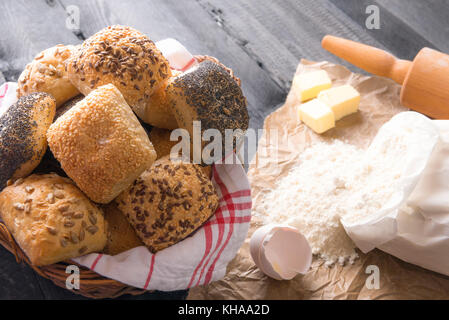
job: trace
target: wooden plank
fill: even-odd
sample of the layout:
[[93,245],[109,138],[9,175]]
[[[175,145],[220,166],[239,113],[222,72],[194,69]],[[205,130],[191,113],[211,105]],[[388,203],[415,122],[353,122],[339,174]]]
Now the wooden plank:
[[405,24],[412,28],[436,47],[445,52],[449,53],[449,43],[448,39],[449,29],[448,17],[449,13],[449,0],[434,0],[430,1],[414,0],[403,1],[377,0],[377,1],[381,6],[399,19]]
[[233,69],[237,76],[242,79],[242,87],[248,100],[251,120],[249,125],[254,128],[261,128],[266,115],[272,111],[273,107],[282,102],[285,98],[287,91],[279,87],[248,53],[243,50],[237,40],[222,29],[197,1],[160,0],[148,1],[135,1],[131,7],[127,2],[116,0],[96,2],[85,0],[61,0],[64,5],[78,5],[81,10],[81,31],[85,36],[89,36],[108,25],[115,24],[129,25],[147,34],[151,39],[155,41],[170,37],[178,38],[193,54],[208,54],[216,57],[222,62]]
[[261,62],[270,75],[279,85],[288,90],[298,62],[302,58],[318,61],[325,60],[341,63],[343,62],[321,48],[321,38],[328,33],[382,47],[380,43],[366,33],[364,29],[326,0],[308,1],[262,0],[232,1],[210,0],[200,0],[201,4],[220,24],[225,31],[238,40],[244,50],[256,60]]
[[16,80],[28,62],[32,60],[37,53],[47,48],[60,43],[77,43],[80,41],[70,30],[66,28],[66,14],[63,8],[53,1],[36,0],[32,1],[22,0],[1,0],[0,5],[1,18],[0,21],[0,30],[2,30],[0,38],[0,70],[8,80]]
[[[365,21],[367,17],[365,13],[366,7],[373,4],[378,6],[380,10],[380,21],[381,25],[379,30],[374,29],[370,30],[365,28],[364,31],[378,41],[395,55],[404,59],[413,59],[421,48],[426,47],[436,48],[436,45],[430,42],[427,37],[423,36],[419,31],[419,26],[415,26],[416,30],[400,19],[393,13],[389,11],[392,5],[396,5],[396,11],[405,10],[415,3],[416,6],[416,1],[393,1],[383,2],[368,0],[330,0],[333,4],[344,12],[361,26],[365,26]],[[435,35],[442,30],[439,28],[435,28],[432,33]],[[428,24],[433,25],[429,16],[430,21],[422,24]]]

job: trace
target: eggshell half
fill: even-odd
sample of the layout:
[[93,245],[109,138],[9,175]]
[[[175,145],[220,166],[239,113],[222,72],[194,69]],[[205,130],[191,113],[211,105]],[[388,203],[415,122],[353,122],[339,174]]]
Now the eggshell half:
[[270,277],[279,280],[288,280],[292,279],[299,274],[304,274],[309,270],[312,260],[312,251],[309,244],[304,236],[296,229],[287,225],[267,225],[258,229],[251,238],[250,243],[250,253],[255,263],[263,273]]

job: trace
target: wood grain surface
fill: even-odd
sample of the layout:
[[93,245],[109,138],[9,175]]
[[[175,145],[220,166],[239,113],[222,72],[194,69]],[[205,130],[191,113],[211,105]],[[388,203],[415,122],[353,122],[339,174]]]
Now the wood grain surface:
[[[243,90],[248,99],[251,128],[261,128],[265,117],[279,106],[285,99],[297,64],[301,58],[313,60],[327,60],[348,65],[321,49],[320,40],[327,33],[356,40],[388,50],[399,57],[411,59],[422,47],[426,46],[449,52],[448,32],[449,0],[422,1],[418,0],[237,0],[230,1],[214,0],[107,0],[1,0],[0,6],[0,83],[17,80],[25,65],[40,51],[59,43],[75,45],[107,25],[123,24],[132,26],[145,33],[154,41],[170,37],[178,39],[193,53],[212,55],[231,68],[242,81]],[[0,299],[70,299],[79,297],[39,277],[26,266],[17,264],[11,254],[0,248]],[[380,30],[366,30],[366,7],[371,4],[379,5],[382,25]],[[66,27],[67,6],[77,6],[80,11],[80,30],[71,30]],[[139,299],[185,298],[186,291],[171,293],[159,293],[142,295]]]

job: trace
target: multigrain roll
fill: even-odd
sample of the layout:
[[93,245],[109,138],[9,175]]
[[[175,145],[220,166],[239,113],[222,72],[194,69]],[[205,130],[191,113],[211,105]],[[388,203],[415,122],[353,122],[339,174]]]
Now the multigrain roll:
[[88,96],[74,106],[51,125],[47,133],[50,149],[66,173],[91,200],[98,203],[108,203],[134,182],[156,159],[156,153],[145,131],[117,88],[110,84],[92,91]]
[[112,202],[102,207],[108,228],[107,229],[107,242],[105,247],[103,253],[111,255],[116,255],[134,248],[144,245],[127,219],[117,207],[116,202]]
[[24,179],[17,180],[0,193],[0,216],[16,241],[34,265],[39,266],[47,265],[84,255],[88,253],[101,251],[106,243],[106,227],[102,211],[89,201],[84,195],[69,179],[60,177],[55,174],[47,174],[45,175],[32,175]]
[[198,165],[179,162],[171,162],[168,156],[156,161],[150,169],[146,171],[134,182],[132,186],[123,192],[116,200],[119,208],[127,218],[136,231],[138,235],[151,252],[155,253],[184,239],[192,233],[214,214],[218,206],[218,198],[215,188],[207,176],[203,173]]
[[56,107],[54,98],[45,93],[35,93],[21,98],[9,108],[0,118],[0,190],[4,188],[9,179],[16,179],[24,177],[30,174],[39,164],[46,151],[47,147],[46,133],[54,118]]
[[116,25],[103,29],[86,40],[78,51],[67,61],[67,70],[71,81],[83,95],[89,94],[92,90],[109,83],[113,84],[120,90],[128,104],[139,116],[143,115],[147,99],[172,75],[168,62],[150,39],[138,31],[130,27]]
[[[235,151],[237,142],[241,142],[245,131],[248,129],[249,119],[247,108],[247,102],[240,87],[224,68],[211,61],[204,61],[192,70],[173,79],[168,86],[167,91],[171,107],[179,126],[189,131],[191,137],[193,137],[193,121],[199,121],[201,125],[201,137],[206,129],[216,129],[220,132],[222,140],[222,154],[213,155],[210,159],[202,159],[209,164],[217,160],[221,160],[227,154],[231,151],[226,143],[226,129],[235,130],[236,138],[231,145]],[[193,157],[201,159],[201,154]],[[203,147],[207,143],[203,142]]]
[[65,62],[77,48],[73,46],[56,45],[58,46],[47,49],[38,54],[31,63],[28,64],[18,79],[18,98],[36,92],[45,92],[53,96],[56,100],[56,106],[57,108],[65,102],[78,95],[79,91],[72,84],[68,78],[67,72],[65,69]]

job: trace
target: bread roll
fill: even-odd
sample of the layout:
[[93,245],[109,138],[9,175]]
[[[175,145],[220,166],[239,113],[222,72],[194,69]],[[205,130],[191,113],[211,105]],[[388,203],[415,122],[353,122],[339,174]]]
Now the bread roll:
[[192,233],[214,214],[218,206],[218,197],[215,189],[209,178],[205,176],[198,165],[170,161],[168,156],[156,161],[150,169],[146,171],[126,190],[116,199],[119,209],[122,211],[136,231],[138,235],[151,252],[155,253],[184,239]]
[[179,142],[175,141],[171,141],[170,139],[171,131],[166,129],[162,129],[154,127],[151,131],[149,135],[150,140],[152,143],[154,147],[157,154],[157,159],[159,159],[165,156],[170,155],[171,149]]
[[47,134],[50,149],[66,173],[91,200],[100,203],[108,203],[124,190],[132,184],[135,179],[155,161],[156,153],[145,131],[117,88],[110,84],[92,91],[86,98],[79,102],[51,125]]
[[78,51],[67,61],[67,70],[71,81],[85,96],[93,90],[108,83],[114,84],[122,93],[126,101],[138,115],[142,116],[147,100],[172,74],[168,62],[150,39],[138,31],[130,27],[117,25],[103,29],[86,40]]
[[60,177],[55,174],[32,175],[24,179],[19,179],[0,193],[0,216],[18,244],[27,255],[33,265],[42,266],[51,264],[94,252],[101,251],[106,243],[105,224],[102,211],[89,201],[83,194],[69,179]]
[[140,119],[144,122],[149,124],[155,127],[160,128],[172,130],[179,127],[177,123],[176,119],[169,104],[170,103],[167,95],[166,90],[170,80],[177,76],[183,74],[180,71],[172,70],[172,77],[157,89],[150,97],[146,102],[146,105],[143,113],[138,115]]
[[[157,154],[157,159],[159,159],[170,155],[172,149],[179,141],[171,141],[170,136],[172,131],[164,129],[157,128],[153,128],[150,133],[149,136]],[[200,168],[206,175],[207,177],[211,178],[212,173],[211,166],[204,166]]]
[[60,106],[65,102],[79,94],[79,91],[72,84],[68,78],[67,72],[65,69],[65,62],[77,48],[73,46],[56,45],[57,46],[47,49],[38,54],[31,63],[28,64],[20,76],[18,82],[18,98],[36,92],[45,92],[53,96],[56,100],[56,107]]
[[47,147],[46,132],[53,120],[56,108],[54,98],[45,93],[35,93],[21,98],[6,111],[0,118],[0,190],[4,188],[9,179],[16,179],[27,176],[37,167],[45,153]]
[[80,94],[73,98],[69,100],[62,105],[56,110],[55,119],[55,120],[57,119],[69,110],[80,101],[84,99],[84,96]]
[[166,94],[166,89],[168,82],[167,82],[155,91],[148,100],[143,113],[137,115],[142,121],[158,128],[168,129],[170,130],[178,128],[178,125],[176,119],[173,114],[168,102]]
[[[190,71],[175,78],[171,81],[167,89],[167,93],[171,107],[175,116],[179,126],[189,131],[191,139],[193,138],[193,121],[201,121],[201,136],[205,130],[212,129],[216,129],[221,133],[222,141],[222,155],[214,155],[214,159],[203,159],[209,163],[222,159],[227,154],[233,150],[226,150],[225,136],[226,138],[225,130],[228,129],[234,130],[239,129],[243,130],[238,136],[239,141],[243,137],[243,133],[247,130],[249,122],[246,100],[239,86],[226,70],[217,64],[208,60],[201,63]],[[236,149],[236,140],[232,143],[233,149]],[[200,160],[202,155],[196,155]],[[203,142],[203,147],[207,143]]]
[[118,208],[115,202],[111,202],[110,204],[103,206],[103,209],[107,226],[107,244],[102,252],[111,255],[116,255],[134,248],[144,245],[126,218]]

